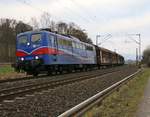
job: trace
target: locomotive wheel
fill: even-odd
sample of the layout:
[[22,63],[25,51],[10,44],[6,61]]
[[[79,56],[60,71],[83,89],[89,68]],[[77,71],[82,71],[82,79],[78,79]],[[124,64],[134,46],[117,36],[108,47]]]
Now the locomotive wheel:
[[38,76],[38,72],[34,71],[36,72],[33,72],[33,76],[36,77]]
[[66,71],[69,73],[72,73],[73,71],[72,67],[70,66],[69,66]]
[[52,73],[53,72],[49,71],[47,73],[48,76],[52,75]]
[[60,66],[58,72],[59,70],[59,74],[62,74],[63,72],[63,68],[64,67]]

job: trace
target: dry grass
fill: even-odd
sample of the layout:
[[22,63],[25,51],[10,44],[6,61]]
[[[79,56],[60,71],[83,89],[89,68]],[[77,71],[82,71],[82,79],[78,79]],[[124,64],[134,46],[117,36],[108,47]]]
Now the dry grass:
[[25,76],[25,74],[23,73],[19,73],[15,72],[13,68],[9,65],[3,65],[5,66],[0,66],[0,80],[6,79],[19,78]]
[[103,101],[100,107],[95,107],[84,115],[83,117],[134,117],[138,107],[138,105],[140,102],[142,98],[144,89],[148,80],[148,79],[150,75],[150,69],[145,69],[144,71],[135,78],[125,85],[121,87],[119,91],[117,92],[115,92],[104,100]]

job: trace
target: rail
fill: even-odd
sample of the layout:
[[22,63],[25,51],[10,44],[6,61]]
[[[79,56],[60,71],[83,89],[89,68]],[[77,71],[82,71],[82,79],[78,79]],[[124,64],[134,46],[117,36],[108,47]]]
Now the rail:
[[[54,78],[58,76],[59,77],[65,77],[61,75],[68,75],[68,73],[64,73],[62,74],[53,74],[50,76],[44,75],[46,74],[42,74],[39,76],[35,77],[28,75],[30,76],[25,76],[18,78],[11,79],[7,78],[9,79],[4,79],[0,80],[0,85],[2,83],[13,82],[27,80],[28,80],[32,79],[30,80],[34,79],[47,78],[52,77],[50,78],[54,77]],[[101,69],[100,71],[104,72],[104,73],[108,72],[106,73],[110,72],[119,70],[118,69],[114,70],[111,68],[107,68],[109,69]],[[88,72],[86,71],[82,72],[78,71],[74,73],[69,73],[69,75],[75,74],[86,73]],[[112,71],[109,71],[110,70]]]
[[113,91],[117,89],[121,86],[121,84],[125,83],[127,81],[141,71],[141,69],[132,74],[126,77],[122,80],[105,89],[92,97],[86,100],[79,104],[67,111],[58,116],[59,117],[71,117],[73,116],[78,117],[80,116],[95,105],[99,102],[101,101],[109,94]]
[[111,71],[107,73],[102,73],[102,74],[98,72],[98,73],[95,72],[91,74],[85,74],[87,75],[78,76],[76,79],[76,76],[72,77],[73,78],[68,77],[61,79],[57,79],[56,81],[56,79],[48,81],[36,83],[31,84],[22,86],[22,85],[20,86],[3,89],[0,90],[0,102],[2,102],[4,100],[9,99],[13,99],[13,98],[21,95],[22,96],[26,94],[31,94],[37,91],[39,91],[51,88],[58,87],[58,86],[67,84],[77,82],[88,79],[95,78],[100,75],[101,75],[101,77],[105,76],[106,75],[112,74],[114,72],[118,72],[118,70],[116,71]]

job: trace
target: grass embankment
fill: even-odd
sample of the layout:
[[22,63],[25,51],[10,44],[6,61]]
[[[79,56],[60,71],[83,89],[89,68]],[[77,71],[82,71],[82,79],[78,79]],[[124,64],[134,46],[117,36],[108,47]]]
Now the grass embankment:
[[8,74],[9,73],[13,73],[14,71],[14,69],[9,65],[5,65],[7,66],[0,66],[0,75]]
[[14,67],[13,69],[10,65],[2,65],[4,66],[0,66],[0,80],[5,79],[19,78],[23,76],[25,76],[25,74],[23,73],[18,73],[14,71]]
[[105,99],[104,99],[99,107],[95,107],[86,113],[83,117],[134,117],[136,116],[136,112],[138,108],[138,106],[141,100],[143,95],[144,89],[146,85],[150,75],[150,69],[145,69],[143,72],[138,75],[133,79],[131,80],[125,85],[120,88],[118,92],[115,92],[113,93]]

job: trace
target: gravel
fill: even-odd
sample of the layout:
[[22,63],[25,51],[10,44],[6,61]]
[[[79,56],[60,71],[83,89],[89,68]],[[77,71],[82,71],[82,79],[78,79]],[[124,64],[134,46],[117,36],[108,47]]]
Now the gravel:
[[94,71],[84,72],[74,73],[66,74],[62,75],[50,76],[45,77],[45,76],[39,78],[22,80],[10,82],[0,83],[0,89],[4,89],[14,87],[23,86],[33,84],[48,82],[48,81],[60,79],[65,78],[69,77],[67,78],[72,78],[76,77],[83,76],[86,74],[86,75],[88,74],[92,74],[96,72],[96,73],[99,72],[101,74],[103,74],[105,71],[106,73],[113,70],[118,70],[123,69],[129,67],[127,66],[119,66],[121,67],[117,67],[108,69],[96,70],[97,71],[92,70]]
[[80,81],[82,82],[77,82],[63,86],[60,86],[54,89],[50,89],[41,93],[35,93],[34,95],[28,96],[27,96],[23,99],[15,99],[14,101],[10,102],[3,102],[1,106],[0,107],[0,116],[3,117],[13,117],[11,116],[20,117],[55,117],[59,115],[65,111],[78,104],[96,94],[104,89],[109,86],[122,79],[126,76],[130,75],[131,74],[137,70],[137,68],[130,67],[130,68],[124,70],[109,74],[101,76],[102,77],[93,78],[88,80]]

